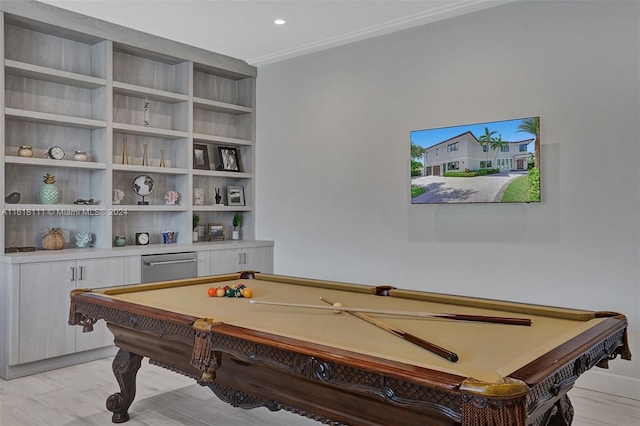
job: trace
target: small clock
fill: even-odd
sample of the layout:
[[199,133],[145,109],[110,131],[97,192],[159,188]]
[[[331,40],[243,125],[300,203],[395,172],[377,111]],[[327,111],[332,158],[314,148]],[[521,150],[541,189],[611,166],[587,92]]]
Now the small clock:
[[52,159],[59,160],[63,159],[65,155],[65,151],[59,146],[54,146],[49,149],[45,155],[50,158]]
[[139,232],[141,233],[136,233],[136,245],[148,245],[149,243],[149,233],[147,232]]

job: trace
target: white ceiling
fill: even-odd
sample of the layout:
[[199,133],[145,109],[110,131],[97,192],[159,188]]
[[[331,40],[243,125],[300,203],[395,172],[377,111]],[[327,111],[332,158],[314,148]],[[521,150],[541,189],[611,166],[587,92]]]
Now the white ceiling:
[[[46,3],[114,23],[244,60],[251,64],[258,66],[364,39],[488,8],[516,0],[284,0],[76,0],[39,0]],[[287,24],[278,27],[272,22],[277,18],[287,19]]]

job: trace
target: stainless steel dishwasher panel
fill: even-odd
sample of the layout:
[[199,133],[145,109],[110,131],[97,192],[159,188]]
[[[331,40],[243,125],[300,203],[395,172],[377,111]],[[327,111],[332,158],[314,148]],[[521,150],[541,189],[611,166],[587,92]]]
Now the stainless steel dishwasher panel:
[[181,279],[197,277],[197,256],[195,252],[186,252],[184,253],[174,253],[168,254],[146,255],[142,255],[142,283]]

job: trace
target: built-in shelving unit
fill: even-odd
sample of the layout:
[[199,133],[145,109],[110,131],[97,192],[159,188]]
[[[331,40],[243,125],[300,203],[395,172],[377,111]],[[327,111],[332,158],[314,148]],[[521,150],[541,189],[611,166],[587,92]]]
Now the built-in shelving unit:
[[[123,235],[133,245],[136,232],[150,232],[152,244],[160,243],[161,232],[170,229],[178,232],[178,244],[192,244],[192,214],[201,215],[200,224],[223,223],[230,231],[234,212],[244,212],[242,239],[254,239],[255,69],[242,61],[88,18],[35,2],[5,2],[2,6],[3,59],[2,79],[2,142],[0,173],[4,174],[4,184],[0,189],[5,213],[0,220],[0,237],[4,246],[41,247],[42,234],[48,228],[59,227],[66,231],[68,246],[73,247],[76,232],[94,233],[96,249],[112,247],[114,235]],[[54,205],[41,204],[38,197],[43,175],[54,174],[61,195]],[[142,174],[152,176],[155,190],[145,199],[150,205],[139,205],[140,198],[133,190],[133,179]],[[237,171],[221,170],[220,147],[235,150],[240,167]],[[194,167],[194,145],[206,147],[209,168]],[[242,188],[244,205],[230,205],[226,192],[229,186]],[[62,160],[49,159],[44,155],[53,146],[61,146],[66,153]],[[180,197],[177,205],[166,205],[165,195],[169,191],[177,191]],[[20,203],[5,203],[5,196],[15,192],[20,193]],[[22,145],[32,146],[33,157],[18,156]],[[74,151],[87,152],[87,161],[73,161]],[[121,202],[114,202],[113,194],[117,189],[125,194]],[[94,199],[94,205],[75,204],[78,199]],[[196,188],[205,198],[193,199]],[[218,204],[215,199],[216,189],[222,198]]]

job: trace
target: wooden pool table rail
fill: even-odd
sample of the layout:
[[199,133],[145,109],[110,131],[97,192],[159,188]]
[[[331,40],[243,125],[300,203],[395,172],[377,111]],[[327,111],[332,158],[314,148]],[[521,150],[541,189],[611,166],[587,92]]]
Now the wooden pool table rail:
[[[115,337],[114,342],[120,349],[112,365],[121,390],[108,398],[107,405],[116,423],[128,420],[128,410],[135,396],[135,377],[143,357],[148,357],[150,362],[191,377],[213,390],[220,399],[244,408],[265,406],[271,410],[285,409],[332,425],[407,425],[424,424],[427,417],[429,425],[480,424],[488,417],[508,415],[508,425],[544,425],[553,414],[560,424],[570,424],[572,416],[571,406],[566,394],[580,374],[596,365],[606,367],[607,361],[619,355],[626,360],[630,358],[626,336],[626,319],[612,312],[607,319],[583,335],[578,336],[513,373],[504,384],[478,383],[471,378],[343,350],[221,323],[211,319],[198,318],[122,301],[117,302],[98,291],[78,290],[71,294],[70,325],[82,325],[87,332],[98,319],[104,319]],[[237,274],[206,278],[203,282],[222,281],[239,278]],[[355,291],[372,292],[375,287],[354,285]],[[164,283],[159,285],[189,285],[183,281]],[[307,280],[308,285],[317,285],[316,280]],[[272,278],[261,274],[260,280]],[[273,281],[283,280],[276,276]]]

